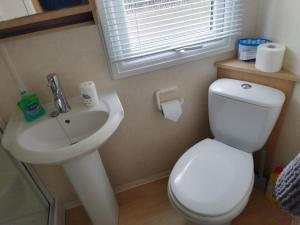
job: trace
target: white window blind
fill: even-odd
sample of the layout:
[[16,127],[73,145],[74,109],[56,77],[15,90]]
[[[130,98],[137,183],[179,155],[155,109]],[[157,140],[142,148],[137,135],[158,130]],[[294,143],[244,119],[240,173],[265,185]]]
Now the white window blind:
[[99,12],[102,28],[111,62],[118,62],[152,55],[169,51],[181,51],[195,49],[203,47],[203,44],[215,41],[238,34],[241,28],[241,5],[240,0],[97,0],[97,4]]

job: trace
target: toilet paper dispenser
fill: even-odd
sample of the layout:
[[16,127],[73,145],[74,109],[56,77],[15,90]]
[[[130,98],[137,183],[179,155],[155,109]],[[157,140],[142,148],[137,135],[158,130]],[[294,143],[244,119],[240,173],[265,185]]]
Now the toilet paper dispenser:
[[175,91],[179,88],[177,86],[173,86],[171,87],[165,88],[157,91],[156,90],[155,95],[157,107],[158,110],[161,111],[165,118],[174,122],[177,122],[182,114],[182,104],[184,103],[184,99],[183,98],[179,98],[172,100],[162,102],[161,99],[161,95],[164,94]]

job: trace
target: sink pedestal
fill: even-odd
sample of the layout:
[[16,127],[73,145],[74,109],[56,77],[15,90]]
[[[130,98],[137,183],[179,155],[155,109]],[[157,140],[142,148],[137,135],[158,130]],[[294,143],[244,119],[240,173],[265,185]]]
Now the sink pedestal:
[[63,167],[78,195],[91,220],[94,225],[118,225],[118,205],[116,200],[105,170],[101,159],[98,150],[96,150],[91,153],[89,153],[77,159],[64,163]]

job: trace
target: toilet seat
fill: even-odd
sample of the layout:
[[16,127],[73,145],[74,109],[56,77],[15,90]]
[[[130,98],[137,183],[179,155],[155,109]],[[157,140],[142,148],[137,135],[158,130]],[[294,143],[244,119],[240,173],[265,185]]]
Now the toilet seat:
[[239,150],[212,139],[205,139],[192,147],[178,160],[170,175],[169,186],[170,191],[176,202],[189,211],[197,215],[205,217],[219,217],[228,214],[238,206],[243,200],[248,199],[252,189],[254,173],[253,170],[253,158],[251,154]]
[[249,198],[251,194],[254,182],[254,178],[253,176],[253,181],[251,187],[250,187],[248,192],[245,197],[234,209],[226,214],[219,216],[212,216],[212,217],[200,215],[193,212],[181,205],[175,197],[171,190],[169,185],[168,189],[168,193],[170,201],[175,209],[181,214],[189,221],[193,223],[188,223],[191,224],[212,225],[227,225],[243,211],[247,204],[249,200]]

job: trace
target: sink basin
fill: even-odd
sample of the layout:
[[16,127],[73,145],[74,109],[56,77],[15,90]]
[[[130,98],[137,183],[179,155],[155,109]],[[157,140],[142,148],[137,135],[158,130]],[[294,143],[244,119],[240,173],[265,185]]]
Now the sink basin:
[[[100,134],[100,130],[103,133],[103,127],[108,118],[108,113],[103,111],[86,111],[86,112],[61,116],[56,119],[47,119],[29,127],[24,127],[20,131],[18,139],[18,143],[23,149],[27,157],[22,159],[34,163],[56,163],[73,158],[89,150],[93,150],[97,147],[99,142],[93,145],[89,144],[89,149],[85,148],[80,148],[79,145],[83,145],[85,141],[91,143],[91,136],[95,135],[96,138],[100,136],[102,137],[107,136],[106,133]],[[96,134],[97,130],[99,133]],[[55,154],[51,157],[54,152]]]
[[[55,118],[45,116],[31,123],[25,122],[23,117],[20,113],[11,117],[5,131],[2,141],[3,146],[16,158],[20,161],[37,164],[62,164],[65,171],[90,217],[94,225],[116,225],[118,221],[118,206],[100,157],[98,149],[117,129],[124,117],[124,112],[120,101],[116,93],[111,93],[99,96],[99,104],[94,107],[86,107],[80,97],[76,97],[69,100],[71,107],[71,111],[67,113],[61,114]],[[51,113],[51,106],[46,104],[45,108]]]
[[62,114],[55,118],[46,116],[32,123],[28,123],[24,121],[23,116],[19,114],[11,118],[5,131],[2,144],[10,153],[18,159],[25,162],[40,164],[58,164],[75,158],[88,153],[98,148],[112,135],[119,125],[124,116],[123,108],[116,94],[111,94],[100,97],[99,106],[90,108],[85,106],[82,102],[81,97],[72,98],[69,102],[72,108],[70,112]]

